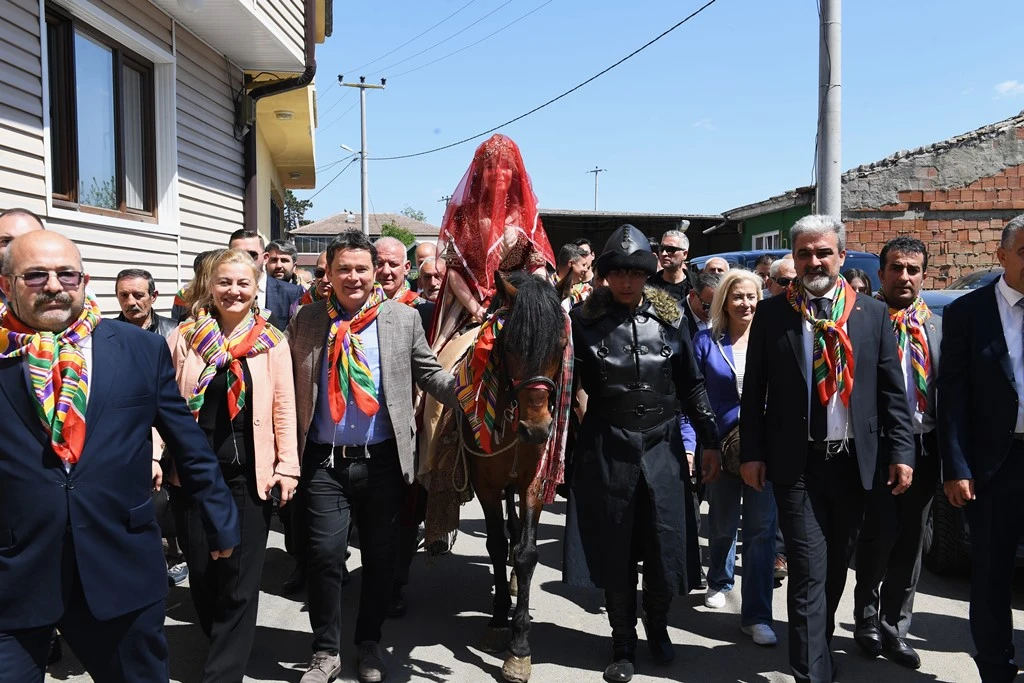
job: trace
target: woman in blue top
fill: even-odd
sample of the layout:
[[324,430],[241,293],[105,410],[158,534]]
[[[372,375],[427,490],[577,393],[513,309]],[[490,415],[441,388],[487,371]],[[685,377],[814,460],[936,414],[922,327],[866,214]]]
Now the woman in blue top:
[[[759,645],[776,645],[777,639],[772,627],[772,610],[776,525],[776,509],[770,483],[760,492],[746,485],[737,477],[724,475],[706,486],[709,510],[708,534],[710,555],[705,606],[714,610],[726,605],[726,595],[734,586],[737,532],[742,510],[743,528],[742,630]],[[719,435],[723,437],[738,424],[749,328],[762,293],[762,285],[757,275],[743,269],[732,269],[724,276],[715,294],[710,311],[711,328],[700,332],[694,337],[694,357],[704,377],[710,402],[715,412]],[[690,430],[689,424],[684,424],[684,432]]]

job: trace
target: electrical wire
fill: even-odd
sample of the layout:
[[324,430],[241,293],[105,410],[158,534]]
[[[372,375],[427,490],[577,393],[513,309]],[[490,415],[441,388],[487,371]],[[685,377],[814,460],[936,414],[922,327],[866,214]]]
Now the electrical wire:
[[308,198],[308,200],[311,200],[326,189],[352,165],[359,157],[353,157],[349,162],[346,166],[345,166],[325,185]]
[[570,89],[540,105],[510,120],[484,131],[458,141],[439,147],[415,153],[382,157],[372,157],[367,160],[379,161],[397,160],[423,156],[455,147],[461,145],[498,130],[521,120],[551,105],[592,82],[638,54],[685,24],[717,2],[719,0],[710,0],[677,23],[621,59],[594,75]]
[[390,51],[384,54],[370,62],[348,71],[358,72],[364,68],[373,64],[401,49],[444,23],[461,12],[468,7],[476,2],[476,0],[471,0],[451,14],[427,29]]
[[322,132],[331,126],[339,121],[355,108],[359,105],[359,101],[355,102],[343,112],[330,122],[321,127],[318,127],[318,130]]
[[400,73],[390,77],[394,78],[406,75],[422,69],[455,55],[460,53],[481,43],[509,28],[515,24],[533,14],[555,0],[548,0],[539,6],[484,37],[462,48],[417,67]]
[[346,99],[354,90],[350,89],[337,100],[326,110],[319,116],[324,117],[335,107],[342,101]]
[[481,22],[511,3],[513,0],[506,0],[505,2],[472,23],[441,41],[408,57],[367,75],[367,77],[377,75],[385,72],[395,67],[411,60],[445,43],[463,33]]

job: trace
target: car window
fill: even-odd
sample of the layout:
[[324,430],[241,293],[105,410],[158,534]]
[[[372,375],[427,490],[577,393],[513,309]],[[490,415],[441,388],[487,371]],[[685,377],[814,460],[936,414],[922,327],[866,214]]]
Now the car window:
[[959,290],[971,290],[980,288],[985,286],[996,280],[1003,272],[1003,268],[995,268],[982,271],[978,271],[964,276],[951,283],[946,289]]

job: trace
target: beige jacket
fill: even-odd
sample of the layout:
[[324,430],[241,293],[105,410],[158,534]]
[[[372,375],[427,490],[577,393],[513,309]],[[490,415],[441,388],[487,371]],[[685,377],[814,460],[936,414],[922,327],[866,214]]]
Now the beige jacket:
[[[297,449],[295,400],[291,353],[288,342],[283,340],[268,352],[246,359],[253,384],[251,411],[255,453],[256,482],[258,494],[266,500],[266,487],[275,473],[295,477],[300,475],[299,455]],[[176,329],[168,339],[179,389],[185,398],[191,394],[205,365],[201,357],[189,348]],[[176,473],[171,473],[169,481],[177,486]]]

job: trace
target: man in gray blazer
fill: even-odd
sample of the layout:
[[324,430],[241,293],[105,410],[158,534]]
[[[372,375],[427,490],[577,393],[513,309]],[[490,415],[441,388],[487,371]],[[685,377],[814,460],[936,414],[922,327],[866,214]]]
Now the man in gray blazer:
[[307,566],[308,600],[314,655],[301,683],[329,683],[340,671],[342,575],[350,521],[358,527],[363,570],[359,610],[354,632],[360,681],[381,681],[387,675],[380,648],[381,628],[390,604],[396,562],[400,510],[405,484],[413,482],[415,470],[412,382],[447,405],[457,408],[452,375],[441,368],[426,342],[418,314],[407,306],[387,299],[379,284],[375,283],[376,249],[360,231],[345,231],[329,245],[327,276],[332,286],[332,296],[300,308],[287,328],[295,374],[299,453],[302,460],[308,524]]
[[855,600],[855,641],[866,656],[875,657],[881,654],[903,666],[914,669],[920,668],[920,657],[906,641],[920,572],[923,535],[941,470],[936,437],[936,379],[938,375],[942,322],[940,317],[929,312],[919,295],[926,273],[928,257],[925,245],[919,240],[904,235],[888,241],[881,251],[879,275],[881,286],[878,297],[888,304],[902,362],[908,401],[912,415],[916,453],[913,481],[906,493],[894,497],[888,487],[877,483],[865,507],[865,516],[857,550]]

